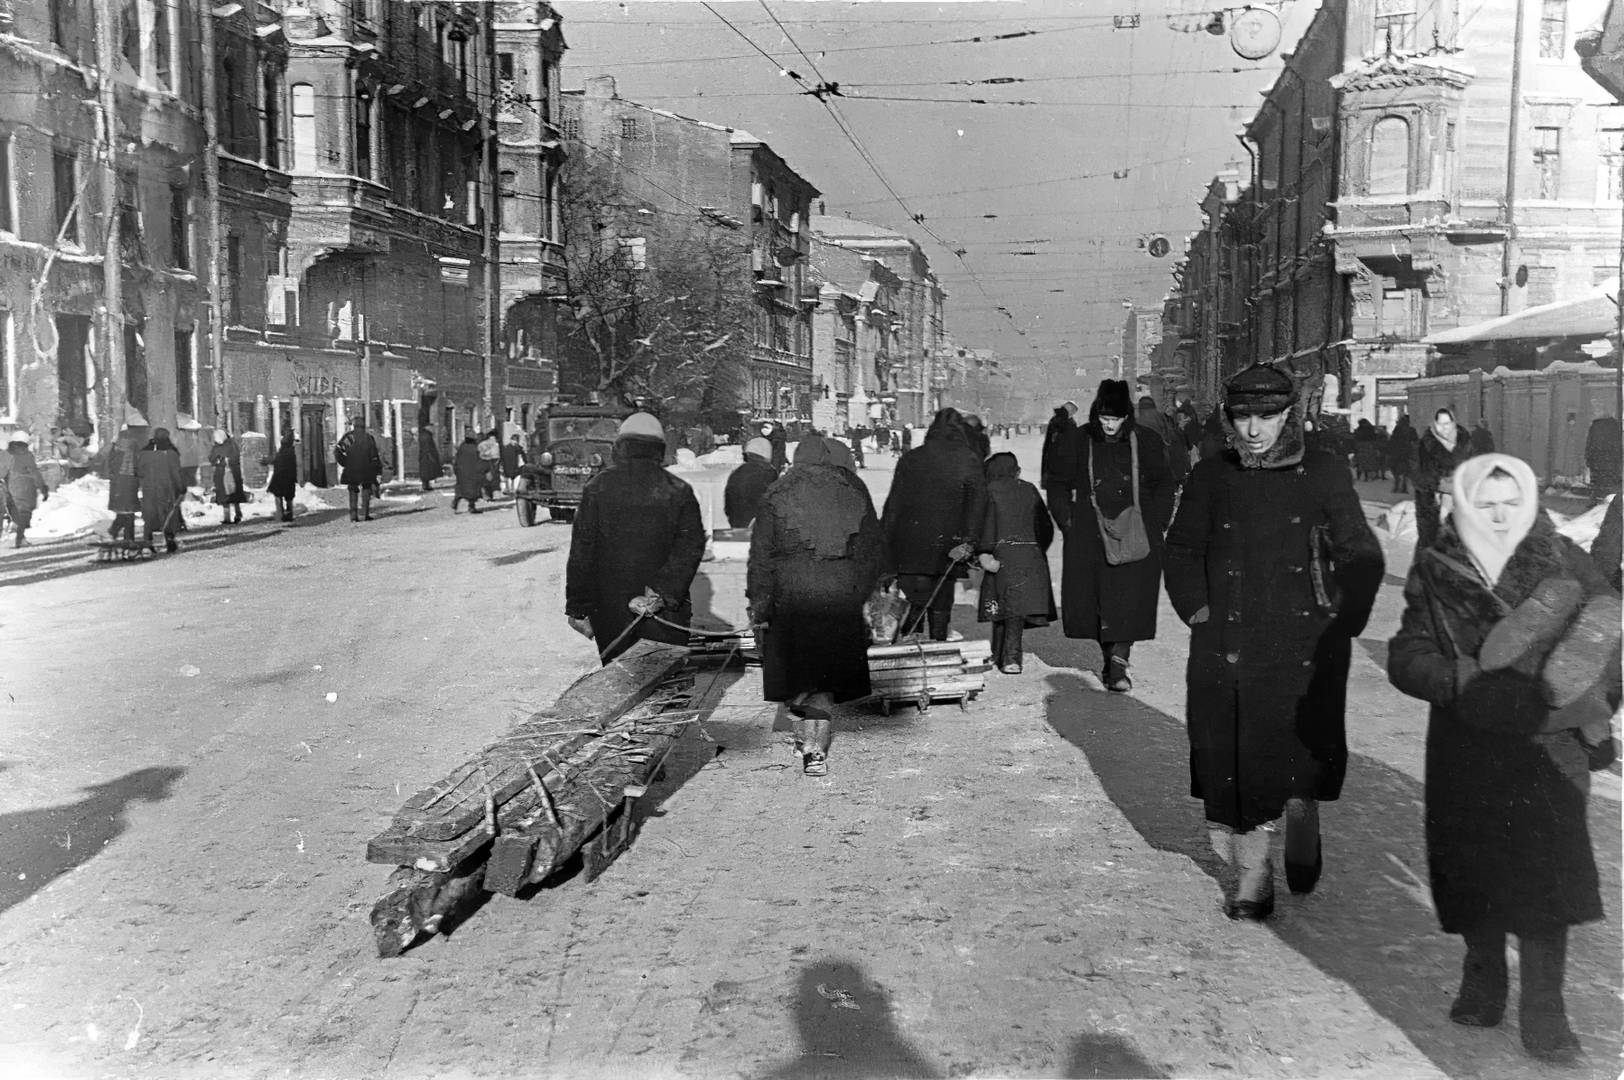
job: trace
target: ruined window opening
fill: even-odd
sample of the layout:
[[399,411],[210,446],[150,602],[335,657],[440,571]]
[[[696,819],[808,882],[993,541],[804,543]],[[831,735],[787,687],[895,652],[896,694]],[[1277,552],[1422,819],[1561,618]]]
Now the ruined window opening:
[[355,174],[364,179],[372,179],[372,122],[373,98],[370,90],[363,86],[357,88],[355,103]]
[[53,242],[59,235],[65,243],[79,243],[79,217],[75,201],[77,190],[77,157],[72,151],[56,150],[53,154],[53,179],[55,212],[53,220],[54,229]]
[[177,411],[195,416],[197,412],[195,385],[193,348],[194,328],[187,328],[174,331],[174,363]]
[[1405,194],[1409,192],[1411,179],[1410,142],[1409,122],[1399,117],[1384,117],[1372,127],[1367,178],[1369,195]]
[[144,337],[144,320],[137,316],[133,321],[126,321],[123,329],[124,341],[125,398],[129,405],[145,415],[149,410],[149,389]]
[[262,93],[264,132],[264,146],[265,164],[274,169],[282,168],[280,117],[280,100],[281,88],[279,74],[274,67],[265,66],[262,79]]
[[1567,16],[1567,0],[1542,0],[1542,6],[1539,33],[1539,58],[1562,60],[1565,56],[1564,49],[1566,41]]
[[298,172],[313,172],[317,170],[316,130],[313,86],[301,83],[291,86],[292,139],[293,143],[293,169]]
[[1557,127],[1535,127],[1534,136],[1533,158],[1536,171],[1536,191],[1535,198],[1543,200],[1554,200],[1559,197],[1561,177],[1561,129]]

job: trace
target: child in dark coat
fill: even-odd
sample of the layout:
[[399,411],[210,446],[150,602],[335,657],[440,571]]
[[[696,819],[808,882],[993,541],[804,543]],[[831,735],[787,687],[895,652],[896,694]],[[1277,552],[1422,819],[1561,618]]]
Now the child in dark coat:
[[1005,674],[1020,674],[1023,660],[1022,640],[1025,627],[1046,626],[1057,616],[1046,552],[1053,539],[1053,523],[1037,488],[1020,479],[1020,469],[1014,454],[1003,452],[993,455],[986,464],[988,500],[978,548],[980,564],[984,572],[978,607],[978,621],[993,622],[991,638],[994,664]]

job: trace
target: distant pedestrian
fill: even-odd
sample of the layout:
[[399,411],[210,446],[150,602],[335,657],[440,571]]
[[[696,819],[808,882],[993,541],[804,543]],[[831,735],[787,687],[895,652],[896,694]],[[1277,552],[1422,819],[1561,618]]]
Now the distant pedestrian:
[[213,444],[209,453],[209,462],[213,469],[214,498],[217,505],[222,506],[223,516],[222,525],[242,521],[241,505],[246,499],[246,493],[243,487],[240,451],[236,442],[222,429],[216,428],[213,432]]
[[371,521],[370,503],[383,471],[382,458],[376,441],[366,429],[364,418],[357,415],[353,420],[351,430],[342,437],[335,448],[335,459],[341,470],[340,482],[348,488],[350,517],[352,521]]
[[485,493],[486,465],[480,454],[479,441],[474,431],[470,429],[456,451],[453,462],[453,472],[455,488],[451,510],[457,514],[461,501],[467,501],[470,514],[483,513],[476,504]]
[[1176,424],[1159,410],[1153,398],[1145,394],[1137,403],[1135,420],[1139,429],[1156,435],[1163,445],[1170,479],[1175,488],[1182,484],[1189,470],[1189,456],[1181,434]]
[[1046,490],[1052,485],[1053,461],[1058,448],[1067,441],[1070,432],[1076,429],[1075,415],[1078,411],[1077,403],[1068,400],[1056,408],[1046,428],[1041,458],[1040,473],[1040,484]]
[[765,700],[782,703],[796,718],[796,748],[807,776],[826,774],[833,705],[867,696],[871,692],[867,653],[870,638],[863,611],[882,570],[883,540],[870,495],[853,470],[851,457],[839,443],[809,434],[799,441],[792,468],[767,490],[753,529],[747,583],[752,625],[759,627]]
[[779,477],[779,471],[771,465],[771,444],[766,438],[755,437],[744,446],[744,462],[729,474],[724,491],[724,513],[731,528],[746,528],[755,520],[768,487]]
[[1352,435],[1356,476],[1360,480],[1381,479],[1386,466],[1380,437],[1374,425],[1366,418],[1361,418]]
[[759,426],[759,435],[768,441],[772,451],[769,459],[774,468],[781,472],[787,465],[787,434],[782,424],[771,421],[763,421]]
[[976,546],[983,575],[978,606],[978,620],[991,623],[992,662],[1004,674],[1021,674],[1023,667],[1023,637],[1025,628],[1046,626],[1058,617],[1046,553],[1055,535],[1051,517],[1036,487],[1020,478],[1019,462],[1011,452],[995,453],[986,463],[988,498],[984,523]]
[[862,427],[852,428],[848,427],[847,434],[855,464],[858,469],[865,468],[864,443],[866,432]]
[[1239,875],[1225,912],[1233,919],[1265,920],[1274,910],[1274,874],[1284,817],[1284,860],[1288,886],[1298,893],[1315,887],[1322,865],[1318,803],[1338,799],[1348,763],[1344,710],[1353,639],[1363,630],[1383,577],[1382,549],[1367,523],[1346,462],[1325,451],[1307,450],[1296,382],[1273,366],[1259,364],[1240,371],[1225,385],[1225,420],[1234,447],[1194,467],[1166,541],[1167,593],[1179,617],[1191,627],[1186,708],[1192,796],[1202,799],[1213,850]]
[[1067,637],[1098,641],[1102,656],[1101,682],[1111,692],[1127,692],[1133,685],[1129,672],[1133,642],[1154,639],[1162,569],[1162,541],[1175,497],[1165,446],[1155,434],[1139,427],[1134,418],[1135,407],[1126,380],[1102,380],[1086,424],[1071,433],[1053,458],[1049,507],[1065,537],[1061,600],[1062,626]]
[[521,442],[520,435],[514,434],[508,443],[501,445],[500,458],[503,482],[503,492],[512,493],[522,465],[526,462],[527,456]]
[[1587,431],[1584,453],[1585,464],[1589,474],[1588,478],[1589,486],[1601,497],[1618,493],[1624,480],[1624,425],[1618,416],[1604,416],[1593,420]]
[[6,454],[0,457],[0,492],[4,495],[7,515],[11,518],[15,534],[14,547],[19,548],[29,545],[25,535],[32,522],[32,515],[39,501],[48,501],[49,492],[29,444],[29,434],[18,429],[10,435]]
[[984,422],[977,414],[964,414],[963,421],[971,446],[983,463],[991,452],[991,443]]
[[889,451],[891,444],[889,431],[883,423],[875,424],[872,433],[874,441],[875,452],[881,453]]
[[1579,547],[1558,534],[1540,509],[1538,481],[1529,465],[1506,454],[1474,455],[1450,477],[1452,510],[1431,547],[1418,552],[1405,589],[1406,610],[1388,651],[1388,675],[1398,689],[1431,704],[1426,745],[1426,841],[1433,903],[1443,932],[1462,935],[1466,948],[1461,987],[1448,1015],[1457,1023],[1478,1028],[1499,1025],[1508,999],[1507,935],[1518,937],[1521,986],[1519,1035],[1526,1051],[1543,1062],[1570,1063],[1582,1050],[1567,1021],[1563,992],[1569,927],[1604,918],[1587,818],[1589,774],[1617,757],[1608,722],[1619,701],[1620,600]]
[[970,437],[957,410],[948,407],[938,411],[920,446],[899,458],[881,519],[890,571],[896,574],[898,585],[910,606],[899,628],[899,634],[906,634],[925,624],[931,640],[948,641],[956,581],[968,576],[967,566],[984,524],[987,490],[982,461],[970,444]]
[[1496,444],[1492,431],[1485,422],[1480,420],[1471,430],[1470,439],[1471,451],[1474,455],[1492,453],[1496,451]]
[[1430,548],[1436,540],[1439,529],[1442,496],[1456,468],[1472,455],[1469,437],[1459,429],[1451,409],[1441,408],[1436,411],[1433,423],[1420,437],[1418,447],[1418,465],[1414,476],[1416,521],[1418,534],[1417,549]]
[[487,500],[493,500],[501,486],[501,446],[498,430],[492,429],[478,442],[478,450],[484,472],[482,487]]
[[905,453],[913,447],[914,427],[909,423],[904,425],[901,432],[901,450]]
[[1624,519],[1620,517],[1624,499],[1615,493],[1609,500],[1596,536],[1592,543],[1590,554],[1599,571],[1616,592],[1624,586]]
[[293,500],[297,490],[297,476],[298,466],[295,442],[291,432],[284,432],[279,448],[271,461],[271,471],[266,490],[275,498],[279,520],[285,523],[294,521]]
[[109,496],[108,507],[115,515],[109,534],[109,541],[131,547],[135,546],[135,515],[140,512],[139,484],[136,473],[138,446],[137,437],[130,427],[124,425],[110,450],[107,463],[109,482]]
[[433,490],[433,483],[442,475],[443,465],[435,432],[431,427],[425,425],[419,430],[418,447],[418,468],[423,491]]
[[162,532],[166,542],[166,551],[172,553],[178,550],[176,535],[181,526],[182,504],[187,492],[183,481],[180,452],[171,440],[168,430],[159,426],[137,458],[137,473],[143,522],[143,546],[152,549],[155,532]]
[[666,445],[663,428],[655,416],[639,411],[622,421],[613,453],[613,464],[587,482],[573,525],[566,571],[565,614],[572,628],[595,642],[605,665],[641,639],[687,646],[692,610],[690,590],[707,542],[698,503],[691,486],[663,468]]
[[1410,479],[1417,467],[1419,439],[1406,413],[1398,419],[1386,445],[1387,465],[1393,476],[1392,493],[1409,493]]

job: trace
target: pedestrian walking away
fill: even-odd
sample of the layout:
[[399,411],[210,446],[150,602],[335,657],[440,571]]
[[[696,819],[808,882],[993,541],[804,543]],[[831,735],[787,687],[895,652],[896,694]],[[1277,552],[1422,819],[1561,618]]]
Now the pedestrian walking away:
[[1324,450],[1307,450],[1296,382],[1269,365],[1255,365],[1235,375],[1225,387],[1224,417],[1233,447],[1193,468],[1166,542],[1167,590],[1174,609],[1191,630],[1187,674],[1187,721],[1192,796],[1202,800],[1213,849],[1239,875],[1225,908],[1231,918],[1262,920],[1274,910],[1274,868],[1283,856],[1288,885],[1296,893],[1314,889],[1323,864],[1318,802],[1338,799],[1348,766],[1344,707],[1353,640],[1364,628],[1383,577],[1382,549],[1365,519],[1347,462]]
[[237,442],[222,429],[215,429],[212,438],[213,444],[209,453],[209,462],[213,469],[214,497],[216,504],[222,507],[223,515],[222,525],[242,521],[241,505],[247,498],[242,481],[241,455]]
[[295,443],[291,432],[284,432],[277,451],[270,463],[272,469],[266,489],[275,499],[279,520],[285,523],[293,521],[293,499],[297,490],[297,473],[298,467]]
[[424,491],[433,490],[433,482],[440,477],[443,471],[443,465],[435,433],[431,427],[426,425],[420,428],[418,446],[418,463],[420,482]]
[[1056,408],[1046,427],[1041,457],[1040,474],[1040,483],[1045,492],[1052,487],[1053,461],[1060,447],[1066,443],[1070,432],[1076,429],[1075,416],[1079,410],[1076,403],[1068,400]]
[[15,533],[14,548],[20,548],[29,545],[25,535],[32,522],[32,516],[38,502],[48,500],[50,494],[31,449],[28,432],[17,430],[10,435],[5,455],[0,455],[0,493],[4,497],[6,511],[12,522]]
[[135,515],[140,512],[139,483],[136,471],[138,448],[138,439],[127,424],[121,430],[108,455],[109,496],[108,507],[115,515],[109,534],[109,541],[131,547],[135,546]]
[[1125,692],[1133,687],[1129,671],[1133,642],[1154,639],[1162,568],[1162,546],[1174,495],[1165,446],[1156,435],[1136,425],[1135,409],[1126,381],[1106,379],[1100,384],[1087,423],[1070,434],[1055,456],[1048,505],[1064,536],[1060,606],[1065,636],[1098,641],[1102,656],[1101,681],[1108,691]]
[[898,627],[900,637],[926,623],[931,640],[948,641],[955,582],[968,576],[967,566],[983,527],[987,495],[982,460],[971,446],[969,433],[956,409],[944,408],[937,413],[920,446],[899,458],[882,516],[888,565],[910,606],[907,614]]
[[521,466],[526,462],[527,456],[521,442],[520,435],[514,434],[508,443],[502,445],[500,452],[500,460],[502,475],[502,488],[505,493],[513,493],[515,481],[519,474]]
[[1137,403],[1135,420],[1139,429],[1155,435],[1163,443],[1170,480],[1176,490],[1183,482],[1190,468],[1189,454],[1178,425],[1158,409],[1153,398],[1147,395],[1141,397]]
[[853,461],[843,445],[809,434],[799,441],[791,469],[767,489],[752,531],[746,593],[761,645],[764,698],[778,703],[795,717],[796,748],[806,775],[824,776],[830,744],[833,705],[867,696],[871,691],[867,655],[869,635],[863,609],[882,572],[883,540],[870,495],[856,475]]
[[1046,626],[1057,618],[1046,552],[1053,540],[1054,525],[1039,493],[1033,485],[1021,479],[1016,455],[1006,452],[995,453],[986,463],[988,498],[982,531],[977,544],[978,562],[984,572],[978,606],[978,621],[991,622],[992,663],[1004,674],[1020,674],[1023,666],[1023,637],[1025,628]]
[[452,465],[454,484],[454,495],[451,507],[453,513],[457,513],[461,502],[466,500],[470,514],[483,513],[476,504],[485,493],[486,466],[480,455],[477,435],[470,429],[455,452]]
[[729,474],[724,491],[724,514],[732,528],[747,528],[756,519],[763,498],[768,488],[779,477],[779,471],[771,464],[772,446],[768,439],[757,437],[750,440],[744,447],[744,462]]
[[587,482],[574,522],[566,571],[565,613],[572,628],[595,642],[605,665],[641,639],[688,645],[691,614],[690,587],[704,553],[706,540],[697,499],[690,485],[662,468],[666,444],[659,420],[641,411],[625,418],[620,427],[611,466]]
[[143,545],[152,550],[155,532],[163,532],[167,551],[171,553],[178,551],[176,535],[181,526],[181,506],[186,494],[178,449],[171,440],[168,430],[161,427],[154,430],[153,437],[138,455],[136,468],[143,522]]
[[340,482],[348,488],[350,517],[352,521],[371,521],[370,504],[374,490],[381,478],[383,470],[382,458],[376,441],[366,429],[364,418],[357,415],[352,422],[352,428],[340,439],[335,448],[335,459],[341,470]]
[[1417,467],[1418,449],[1418,437],[1407,414],[1397,421],[1387,443],[1386,449],[1388,469],[1393,473],[1392,493],[1408,493],[1410,489],[1410,479]]
[[1443,932],[1462,935],[1466,948],[1461,984],[1449,1017],[1461,1025],[1492,1028],[1502,1020],[1508,992],[1507,935],[1518,936],[1520,963],[1519,1033],[1524,1048],[1537,1059],[1565,1064],[1578,1058],[1582,1046],[1567,1022],[1563,990],[1568,928],[1603,918],[1597,870],[1587,825],[1588,774],[1617,758],[1609,721],[1619,702],[1620,598],[1582,550],[1557,532],[1539,506],[1539,487],[1531,467],[1510,455],[1486,453],[1458,465],[1448,484],[1453,506],[1432,547],[1418,552],[1405,587],[1405,611],[1389,647],[1388,674],[1397,689],[1429,703],[1425,775],[1425,830],[1433,903]]
[[1455,469],[1472,454],[1469,436],[1460,430],[1451,411],[1447,408],[1437,410],[1431,426],[1420,436],[1417,449],[1417,466],[1413,477],[1418,550],[1431,547],[1437,538],[1441,511],[1441,498]]

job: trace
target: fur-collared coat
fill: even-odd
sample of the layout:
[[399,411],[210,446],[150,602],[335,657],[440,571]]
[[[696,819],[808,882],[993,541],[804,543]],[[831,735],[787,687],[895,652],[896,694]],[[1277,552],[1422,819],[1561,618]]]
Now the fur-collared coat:
[[1550,576],[1575,579],[1591,597],[1612,591],[1584,552],[1558,534],[1542,513],[1491,591],[1476,571],[1451,521],[1443,526],[1436,547],[1419,552],[1405,587],[1406,610],[1389,647],[1388,674],[1396,688],[1431,704],[1426,747],[1426,836],[1434,905],[1445,933],[1494,928],[1520,934],[1539,934],[1603,917],[1596,868],[1586,825],[1590,760],[1578,729],[1585,724],[1605,724],[1611,712],[1606,695],[1617,690],[1599,684],[1562,711],[1546,705],[1536,676],[1513,668],[1474,674],[1476,657],[1489,630]]
[[[1164,442],[1129,417],[1116,438],[1106,437],[1095,408],[1088,422],[1068,434],[1052,460],[1048,506],[1064,535],[1060,608],[1065,636],[1114,643],[1154,639],[1162,570],[1163,538],[1172,508],[1174,489]],[[1138,496],[1152,551],[1145,559],[1121,565],[1108,565],[1096,515],[1089,496],[1091,486],[1101,514],[1114,518],[1133,504],[1132,439],[1138,442]]]
[[[1383,576],[1382,549],[1365,519],[1347,463],[1326,452],[1305,450],[1301,417],[1294,411],[1275,446],[1249,468],[1234,447],[1199,463],[1191,472],[1166,542],[1166,587],[1176,613],[1187,623],[1205,608],[1206,620],[1193,626],[1187,668],[1187,717],[1191,756],[1191,795],[1204,801],[1207,820],[1245,830],[1279,818],[1289,798],[1337,799],[1346,773],[1345,703],[1352,639],[1364,629]],[[1334,613],[1321,609],[1312,582],[1312,532],[1317,525],[1327,529],[1341,603]]]

